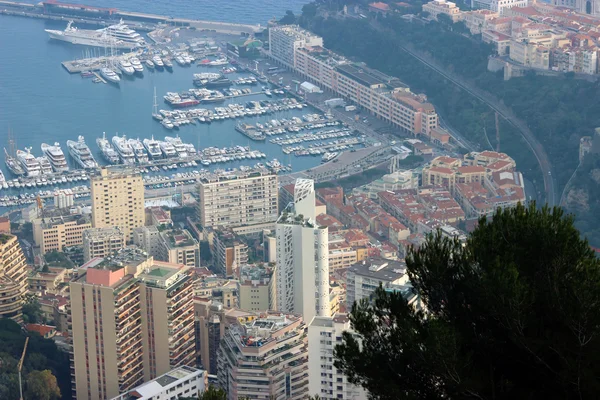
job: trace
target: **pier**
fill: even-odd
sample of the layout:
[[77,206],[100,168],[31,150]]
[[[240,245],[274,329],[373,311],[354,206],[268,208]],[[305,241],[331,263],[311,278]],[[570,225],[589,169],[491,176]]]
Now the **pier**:
[[80,5],[67,4],[56,2],[43,2],[36,4],[31,4],[19,2],[0,0],[0,14],[43,19],[58,20],[67,20],[72,19],[78,22],[97,25],[107,25],[122,19],[131,24],[134,29],[150,31],[156,29],[158,24],[163,24],[173,26],[192,27],[201,31],[209,31],[226,34],[247,36],[261,33],[266,30],[266,26],[212,21],[178,18],[146,13],[122,11],[112,8],[103,8]]
[[99,70],[108,64],[116,64],[119,60],[123,58],[127,58],[137,56],[138,53],[134,52],[130,52],[119,56],[104,56],[100,57],[83,59],[77,60],[65,61],[61,63],[64,68],[71,74],[80,73],[86,71],[95,71]]

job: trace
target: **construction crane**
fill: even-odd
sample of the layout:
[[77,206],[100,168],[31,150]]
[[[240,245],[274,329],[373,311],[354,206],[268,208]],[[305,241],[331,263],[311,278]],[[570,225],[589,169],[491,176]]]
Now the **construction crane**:
[[21,373],[25,355],[29,339],[29,337],[26,337],[26,339],[23,350],[22,355],[19,362],[18,367],[19,388],[20,392],[20,400],[23,400],[22,382]]

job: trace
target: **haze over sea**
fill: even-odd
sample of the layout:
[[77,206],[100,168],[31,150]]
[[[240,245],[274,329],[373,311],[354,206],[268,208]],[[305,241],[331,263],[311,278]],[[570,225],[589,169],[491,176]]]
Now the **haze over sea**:
[[[50,40],[44,29],[64,29],[66,23],[0,15],[0,120],[0,150],[7,145],[7,133],[9,128],[13,131],[19,148],[32,146],[34,155],[41,155],[40,144],[59,142],[66,154],[66,140],[76,140],[78,135],[84,135],[90,148],[98,155],[95,139],[106,132],[109,137],[117,132],[140,138],[154,136],[160,139],[169,133],[151,118],[154,86],[157,91],[159,107],[167,108],[161,97],[168,91],[183,91],[192,87],[192,73],[202,72],[201,67],[182,68],[175,65],[173,73],[145,71],[143,78],[127,79],[117,88],[112,85],[93,84],[89,79],[83,79],[77,74],[69,75],[61,65],[62,61],[81,58],[87,48]],[[307,0],[171,0],[167,1],[139,0],[83,0],[84,4],[101,7],[115,7],[123,10],[144,12],[178,17],[265,25],[270,18],[282,16],[288,8],[298,13]],[[234,130],[235,121],[228,120],[208,125],[185,126],[178,132],[184,141],[203,147],[214,146],[248,145],[248,140]],[[284,164],[288,163],[279,146],[262,143],[249,142],[251,147],[266,152],[269,158],[278,157]],[[295,170],[308,168],[321,160],[313,157],[292,157],[291,161]],[[269,118],[282,118],[309,112],[304,110],[287,114],[274,115]],[[7,174],[3,154],[0,153],[0,167]],[[238,98],[237,102],[259,99],[263,97]]]

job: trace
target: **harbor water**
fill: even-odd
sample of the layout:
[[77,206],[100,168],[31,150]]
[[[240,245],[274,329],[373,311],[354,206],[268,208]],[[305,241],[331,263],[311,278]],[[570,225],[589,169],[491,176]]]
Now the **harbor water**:
[[[19,148],[31,147],[36,156],[41,155],[40,143],[59,143],[67,155],[66,140],[75,140],[82,134],[97,160],[103,160],[95,143],[104,131],[109,138],[117,133],[142,139],[153,136],[158,140],[178,134],[184,142],[192,143],[198,148],[243,145],[266,153],[268,159],[278,158],[285,165],[291,163],[294,170],[310,168],[320,162],[320,157],[297,157],[285,155],[280,146],[267,142],[252,142],[234,129],[239,121],[250,123],[263,122],[274,118],[281,119],[311,113],[310,109],[288,111],[259,117],[247,117],[237,120],[216,121],[212,123],[183,126],[179,131],[168,131],[152,119],[153,92],[156,87],[159,108],[170,109],[161,97],[167,92],[181,92],[193,87],[193,74],[210,70],[194,66],[183,68],[175,64],[172,71],[153,72],[146,69],[143,77],[124,78],[119,87],[108,84],[95,84],[77,74],[69,75],[61,65],[62,61],[82,58],[86,48],[50,40],[44,29],[64,29],[67,23],[15,17],[0,16],[0,50],[4,56],[0,60],[0,148],[7,146],[7,132],[11,129]],[[299,11],[304,1],[291,1],[281,2],[266,0],[247,2],[220,0],[218,8],[206,1],[147,2],[138,0],[126,3],[126,8],[116,0],[86,1],[90,5],[178,16],[245,23],[266,23],[269,18],[284,14],[287,9]],[[226,101],[244,104],[248,101],[268,99],[263,93]],[[204,108],[220,107],[223,103],[197,106]],[[10,177],[2,159],[0,168]],[[259,85],[251,87],[253,91],[261,90]],[[71,167],[75,166],[73,160],[68,160]],[[236,167],[235,163],[221,167]],[[235,79],[235,73],[230,78]]]

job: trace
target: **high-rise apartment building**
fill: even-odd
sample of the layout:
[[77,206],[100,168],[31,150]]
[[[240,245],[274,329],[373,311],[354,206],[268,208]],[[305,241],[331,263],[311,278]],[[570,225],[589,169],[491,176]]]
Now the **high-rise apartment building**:
[[217,269],[229,277],[234,275],[236,270],[242,265],[247,264],[248,260],[248,247],[246,243],[241,240],[241,238],[232,231],[227,229],[219,229],[214,232],[213,239],[213,251],[215,266]]
[[92,176],[91,181],[92,216],[92,226],[96,228],[111,227],[119,227],[123,232],[128,243],[132,240],[132,232],[134,228],[144,226],[145,219],[144,202],[144,188],[141,175],[127,169],[112,169],[102,168],[99,174]]
[[91,222],[88,216],[78,214],[35,219],[32,224],[33,230],[33,236],[36,246],[39,246],[41,255],[53,251],[63,251],[63,247],[78,246],[83,244],[83,231],[92,227]]
[[22,308],[24,297],[27,291],[27,281],[26,260],[16,236],[5,234],[0,234],[0,318],[10,318],[17,322],[22,323]]
[[309,379],[309,394],[313,396],[317,395],[324,400],[342,399],[347,400],[368,400],[367,392],[362,388],[351,384],[343,373],[334,366],[334,349],[336,345],[341,343],[343,331],[351,331],[349,319],[345,314],[337,314],[332,317],[324,317],[316,316],[311,322],[308,328]]
[[282,213],[276,225],[276,254],[277,258],[276,269],[276,299],[277,309],[283,312],[301,314],[304,319],[310,321],[315,315],[324,316],[330,316],[329,286],[328,229],[317,225],[316,217],[314,184],[312,180],[302,179],[297,179],[294,190],[294,200]]
[[221,342],[218,358],[218,375],[219,385],[226,391],[229,400],[236,400],[241,397],[281,400],[286,399],[304,399],[308,394],[308,355],[306,335],[306,326],[301,317],[293,315],[277,314],[268,314],[247,323],[229,326]]
[[155,261],[140,249],[129,247],[112,256],[102,259],[93,260],[80,268],[79,275],[70,282],[69,322],[72,351],[71,359],[75,398],[93,400],[112,398],[142,383],[181,365],[194,365],[193,275],[188,267]]
[[105,228],[94,228],[88,229],[83,232],[83,243],[84,263],[96,257],[103,258],[111,255],[125,247],[125,236],[123,231],[117,227],[109,227]]
[[287,66],[292,68],[296,65],[295,58],[295,51],[300,48],[309,47],[323,46],[323,39],[316,35],[297,26],[284,25],[273,27],[269,29],[269,36],[270,54],[279,61]]
[[200,264],[200,250],[198,241],[192,237],[189,231],[181,229],[160,232],[161,254],[161,259],[172,263],[181,264],[192,267],[198,267]]
[[158,230],[157,226],[144,226],[133,229],[133,243],[137,246],[144,250],[150,255],[157,259],[161,259],[162,247],[160,235],[160,231]]
[[273,278],[273,268],[263,265],[242,265],[239,269],[238,286],[239,308],[243,310],[259,312],[263,312],[276,309],[276,292],[275,281]]
[[238,172],[226,174],[212,174],[202,178],[199,184],[199,215],[201,225],[205,228],[244,226],[257,225],[257,232],[263,231],[261,224],[274,222],[277,218],[278,206],[278,183],[276,174],[265,169],[255,169],[245,172]]

